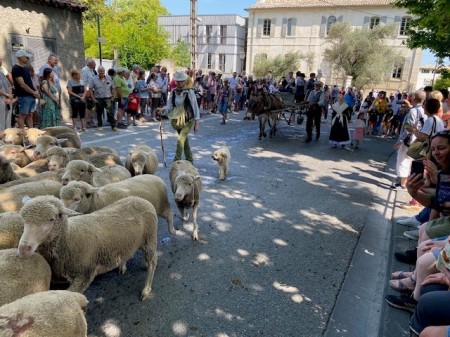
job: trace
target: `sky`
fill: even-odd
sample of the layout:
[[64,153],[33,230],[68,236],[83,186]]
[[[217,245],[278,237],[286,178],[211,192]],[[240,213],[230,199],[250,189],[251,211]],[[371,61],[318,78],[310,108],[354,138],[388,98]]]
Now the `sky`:
[[[249,7],[256,3],[256,0],[197,0],[197,15],[227,14],[237,14],[248,18],[248,13],[244,9]],[[160,0],[162,5],[173,15],[190,15],[190,0]],[[433,65],[436,61],[434,56],[429,50],[424,50],[422,56],[421,65]]]

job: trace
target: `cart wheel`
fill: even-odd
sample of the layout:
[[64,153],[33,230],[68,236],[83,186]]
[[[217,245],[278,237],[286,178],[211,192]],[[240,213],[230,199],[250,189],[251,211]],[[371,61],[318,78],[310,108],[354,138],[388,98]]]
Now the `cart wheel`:
[[297,124],[300,125],[303,123],[304,119],[304,117],[300,115],[297,117]]

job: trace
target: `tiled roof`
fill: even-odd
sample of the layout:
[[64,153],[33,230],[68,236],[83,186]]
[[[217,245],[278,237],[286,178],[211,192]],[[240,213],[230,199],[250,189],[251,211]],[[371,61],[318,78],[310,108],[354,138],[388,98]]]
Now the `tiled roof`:
[[75,11],[82,12],[88,9],[77,0],[22,0],[26,2],[40,4],[58,8],[67,9],[73,11]]
[[310,8],[319,7],[350,6],[354,6],[387,5],[393,4],[394,0],[259,0],[248,9],[263,9],[286,8]]

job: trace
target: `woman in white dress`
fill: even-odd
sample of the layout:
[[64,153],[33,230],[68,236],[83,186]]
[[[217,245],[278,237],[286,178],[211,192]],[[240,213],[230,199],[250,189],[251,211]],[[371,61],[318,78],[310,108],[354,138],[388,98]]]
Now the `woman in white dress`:
[[343,149],[346,144],[350,144],[351,140],[350,134],[348,126],[348,116],[350,109],[348,105],[344,101],[344,94],[339,94],[336,102],[332,106],[332,121],[330,135],[329,139],[331,144],[333,144],[333,148],[336,148],[339,144]]

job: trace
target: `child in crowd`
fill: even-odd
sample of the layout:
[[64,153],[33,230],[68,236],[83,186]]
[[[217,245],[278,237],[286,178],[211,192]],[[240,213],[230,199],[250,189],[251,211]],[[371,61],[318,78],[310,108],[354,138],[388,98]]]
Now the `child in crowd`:
[[389,136],[391,130],[391,126],[394,118],[394,113],[392,108],[392,104],[388,103],[386,113],[381,124],[381,129],[382,137],[387,136]]
[[376,124],[378,119],[378,114],[376,110],[372,109],[370,109],[368,115],[369,115],[368,124],[367,134],[369,135],[370,134],[374,135],[375,133]]
[[133,121],[133,125],[136,126],[136,116],[138,115],[138,111],[140,107],[140,100],[141,100],[138,95],[139,91],[138,89],[134,89],[130,94],[128,98],[128,104],[126,112],[127,112],[127,124],[131,123],[129,122],[131,117]]
[[355,149],[359,149],[360,142],[363,140],[364,136],[364,131],[366,126],[365,119],[365,113],[363,112],[359,112],[357,116],[357,118],[354,124],[355,129],[353,135],[353,140],[352,144],[353,144]]

